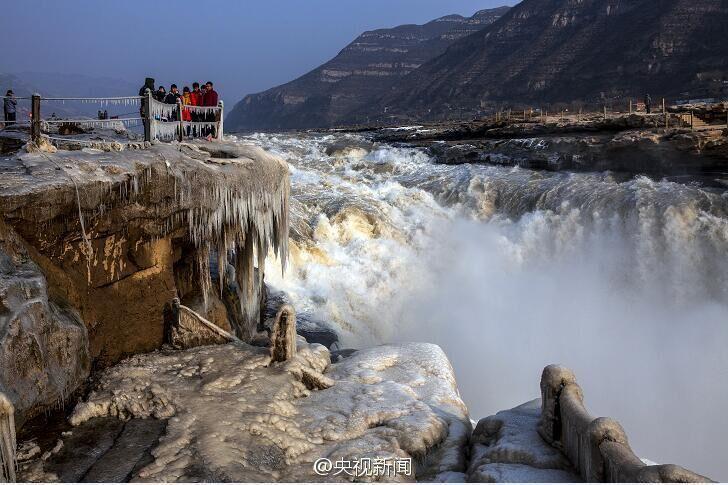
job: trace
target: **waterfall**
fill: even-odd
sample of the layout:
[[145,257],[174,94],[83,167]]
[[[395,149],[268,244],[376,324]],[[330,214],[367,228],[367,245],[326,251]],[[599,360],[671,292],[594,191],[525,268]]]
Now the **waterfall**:
[[[629,431],[635,451],[650,450],[652,460],[679,463],[716,477],[728,478],[728,470],[700,450],[722,449],[722,430],[728,429],[728,414],[721,409],[728,400],[728,388],[722,385],[728,366],[728,303],[728,192],[720,180],[673,180],[603,173],[565,173],[483,165],[438,165],[421,149],[376,144],[356,135],[258,135],[244,138],[289,160],[292,182],[292,241],[290,270],[284,278],[270,271],[266,281],[288,293],[298,312],[330,323],[340,336],[342,346],[355,348],[395,341],[424,341],[440,344],[453,362],[461,392],[473,415],[481,417],[532,399],[539,392],[533,378],[546,364],[561,363],[578,373],[594,413],[616,417]],[[665,423],[683,420],[690,415],[690,436],[679,441]],[[628,401],[622,395],[639,396]]]

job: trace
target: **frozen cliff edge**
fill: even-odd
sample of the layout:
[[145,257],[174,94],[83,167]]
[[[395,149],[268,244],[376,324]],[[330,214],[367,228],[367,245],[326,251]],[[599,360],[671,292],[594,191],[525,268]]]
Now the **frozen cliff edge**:
[[14,405],[17,423],[61,403],[85,380],[92,365],[102,368],[133,354],[159,349],[164,337],[164,307],[176,297],[202,313],[207,319],[244,340],[252,339],[260,322],[266,256],[273,252],[284,264],[287,256],[289,179],[287,164],[257,147],[203,142],[191,144],[156,144],[144,150],[113,152],[90,150],[20,153],[0,158],[0,389]]

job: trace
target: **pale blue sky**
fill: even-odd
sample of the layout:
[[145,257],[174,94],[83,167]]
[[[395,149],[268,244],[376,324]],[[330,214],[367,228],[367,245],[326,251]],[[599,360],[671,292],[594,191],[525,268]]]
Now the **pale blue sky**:
[[172,82],[185,85],[191,80],[214,80],[222,94],[237,101],[245,94],[260,91],[295,78],[334,56],[362,31],[410,23],[423,23],[446,14],[457,13],[468,16],[480,9],[516,3],[512,0],[219,0],[196,1],[180,0],[167,2],[144,0],[11,0],[2,3],[3,27],[0,39],[5,38],[0,59],[0,71],[9,73],[29,71],[75,73],[124,79],[141,84],[145,75],[151,75],[167,86]]

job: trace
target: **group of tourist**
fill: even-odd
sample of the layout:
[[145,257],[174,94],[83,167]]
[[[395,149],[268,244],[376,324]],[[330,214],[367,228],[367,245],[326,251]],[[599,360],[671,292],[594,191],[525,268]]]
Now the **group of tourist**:
[[[203,84],[196,82],[192,83],[192,90],[186,85],[180,94],[177,84],[171,84],[169,92],[161,85],[155,89],[153,78],[146,78],[145,83],[139,91],[139,96],[145,96],[148,88],[152,94],[153,99],[159,102],[167,104],[176,104],[181,101],[183,106],[182,113],[182,120],[189,122],[208,122],[210,123],[218,121],[219,114],[211,111],[207,112],[199,112],[195,110],[185,109],[184,106],[217,107],[219,99],[218,94],[215,90],[213,83],[209,81]],[[203,127],[201,131],[204,136],[215,136],[216,129],[213,127]],[[169,121],[178,121],[175,114]],[[191,132],[190,127],[187,127],[187,135],[189,136]],[[144,117],[143,108],[142,106],[142,117]]]

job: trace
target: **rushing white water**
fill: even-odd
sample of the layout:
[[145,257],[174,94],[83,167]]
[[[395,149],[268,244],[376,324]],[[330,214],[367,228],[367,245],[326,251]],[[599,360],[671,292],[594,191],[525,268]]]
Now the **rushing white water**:
[[436,166],[422,150],[373,145],[359,136],[333,136],[256,135],[245,139],[279,154],[291,163],[294,233],[291,268],[282,280],[276,271],[268,271],[267,280],[290,294],[297,308],[334,324],[346,348],[396,341],[425,341],[440,344],[452,360],[462,395],[476,419],[537,397],[540,370],[549,363],[565,364],[576,371],[592,414],[613,416],[622,422],[637,453],[659,462],[680,464],[717,479],[728,480],[728,466],[723,459],[728,449],[728,257],[728,191],[643,177],[620,178],[608,173],[554,173],[490,166]]

